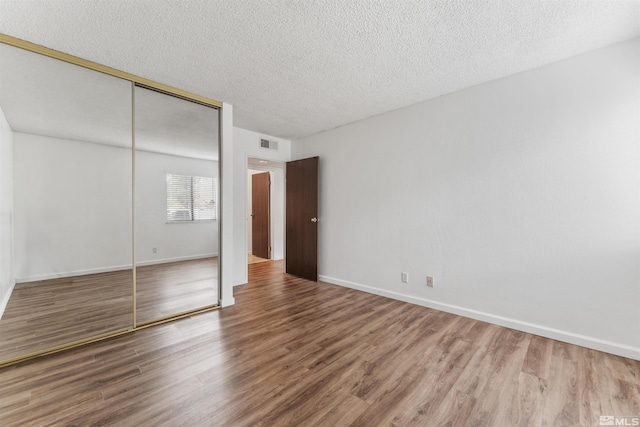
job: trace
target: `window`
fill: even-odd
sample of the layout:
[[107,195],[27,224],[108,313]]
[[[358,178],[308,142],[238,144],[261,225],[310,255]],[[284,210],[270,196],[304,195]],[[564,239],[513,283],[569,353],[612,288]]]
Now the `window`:
[[209,177],[189,176],[166,173],[166,217],[168,222],[203,221],[216,219],[216,193],[215,178]]

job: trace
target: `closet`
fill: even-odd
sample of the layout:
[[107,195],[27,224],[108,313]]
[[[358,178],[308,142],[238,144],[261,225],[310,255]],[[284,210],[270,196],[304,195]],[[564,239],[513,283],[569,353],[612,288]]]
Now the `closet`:
[[220,103],[0,34],[0,366],[128,331],[220,306],[219,261]]

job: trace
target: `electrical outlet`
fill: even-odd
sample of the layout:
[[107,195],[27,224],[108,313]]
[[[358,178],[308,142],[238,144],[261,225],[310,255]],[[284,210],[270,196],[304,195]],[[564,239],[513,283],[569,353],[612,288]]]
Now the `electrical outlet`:
[[427,281],[426,283],[428,287],[434,287],[434,284],[433,277],[429,276],[427,276]]
[[401,275],[401,281],[404,283],[408,283],[408,273],[404,272],[402,272]]
[[152,253],[157,253],[157,248],[153,247],[155,248],[152,248]]

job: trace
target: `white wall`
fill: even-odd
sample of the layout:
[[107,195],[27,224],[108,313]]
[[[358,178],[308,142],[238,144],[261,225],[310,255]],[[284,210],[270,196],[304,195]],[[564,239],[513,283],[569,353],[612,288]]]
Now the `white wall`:
[[[247,162],[249,157],[253,157],[268,160],[285,162],[291,160],[291,145],[290,141],[238,128],[233,128],[233,185],[234,203],[233,207],[234,217],[238,219],[234,222],[233,231],[233,285],[245,284],[248,280],[247,267],[247,236],[248,194],[247,196],[248,186]],[[278,150],[265,149],[260,147],[260,138],[278,141]]]
[[13,133],[6,119],[2,110],[0,108],[0,318],[1,318],[12,291],[14,285],[13,262]]
[[219,211],[220,248],[219,255],[219,272],[221,284],[220,288],[221,292],[220,299],[221,308],[235,304],[235,299],[233,295],[234,275],[235,233],[234,217],[237,213],[235,202],[239,196],[234,194],[235,190],[237,170],[234,159],[235,152],[233,118],[233,105],[224,103],[220,112],[220,177],[219,188],[220,192],[219,199],[220,206]]
[[[136,151],[136,205],[135,209],[136,221],[136,264],[141,265],[218,255],[218,221],[202,222],[166,223],[166,173],[196,176],[206,176],[218,179],[218,162],[142,151]],[[157,252],[153,253],[155,247]]]
[[15,218],[14,223],[15,251],[15,277],[18,282],[126,268],[131,266],[131,150],[109,146],[20,133],[14,134],[14,182]]
[[[320,155],[321,193],[320,216],[320,279],[606,351],[640,359],[640,43],[637,39],[468,89],[293,142],[293,159]],[[435,276],[435,288],[425,287],[426,275]],[[409,273],[409,284],[400,283],[402,271]]]
[[257,169],[248,169],[247,186],[248,186],[247,195],[247,249],[248,253],[252,253],[252,219],[250,216],[252,209],[252,186],[251,175],[258,173],[268,172],[270,176],[270,244],[272,248],[271,259],[276,260],[280,260],[284,258],[284,232],[285,228],[284,211],[284,168],[267,167],[256,165],[251,166]]

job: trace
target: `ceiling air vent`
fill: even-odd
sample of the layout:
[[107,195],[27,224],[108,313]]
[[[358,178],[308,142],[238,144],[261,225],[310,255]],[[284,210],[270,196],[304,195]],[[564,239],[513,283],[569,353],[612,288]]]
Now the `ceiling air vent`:
[[278,142],[276,141],[272,141],[265,139],[261,139],[260,142],[260,147],[269,149],[278,150]]

